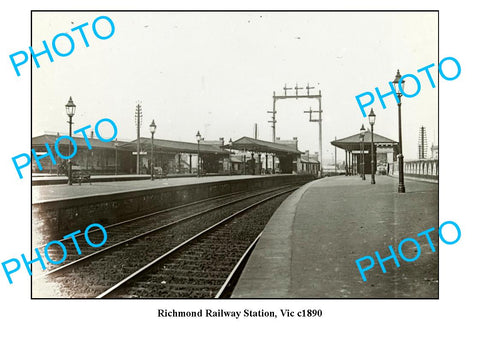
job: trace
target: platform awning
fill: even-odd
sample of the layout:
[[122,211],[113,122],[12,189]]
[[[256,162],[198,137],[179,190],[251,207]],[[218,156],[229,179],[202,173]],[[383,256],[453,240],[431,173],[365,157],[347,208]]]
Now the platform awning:
[[[344,138],[331,141],[331,145],[338,147],[347,151],[361,150],[360,137],[360,133]],[[374,133],[373,135],[374,143],[377,148],[382,147],[388,147],[392,148],[398,152],[398,142],[383,136]],[[371,131],[367,130],[364,137],[364,149],[368,149],[371,142]]]
[[[187,142],[167,140],[161,139],[154,139],[153,143],[156,150],[156,152],[171,153],[180,153],[197,154],[199,149],[201,154],[212,154],[228,156],[229,152],[215,145],[205,144],[199,143],[201,144]],[[142,137],[140,139],[140,143],[146,146],[146,148],[148,151],[151,144],[151,139]],[[136,139],[130,143],[130,148],[136,148]]]
[[236,150],[243,151],[247,151],[257,153],[269,153],[279,155],[299,155],[302,153],[293,146],[265,141],[248,137],[243,137],[233,142],[229,145],[224,147],[229,148]]

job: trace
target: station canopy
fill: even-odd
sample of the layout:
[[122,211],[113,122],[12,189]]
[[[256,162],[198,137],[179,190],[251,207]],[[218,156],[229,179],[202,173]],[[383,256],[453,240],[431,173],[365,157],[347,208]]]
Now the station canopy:
[[[44,147],[47,142],[52,149],[57,140],[60,136],[60,134],[44,134],[32,138],[32,148]],[[105,142],[102,141],[97,138],[93,138],[88,136],[89,143],[92,148],[111,149],[115,149],[115,141]],[[80,136],[72,136],[73,141],[74,140],[78,147],[83,148],[88,148],[84,137]],[[62,138],[57,144],[62,145],[68,146],[70,142],[67,138]],[[125,144],[125,142],[120,142],[119,140],[118,145],[119,147]]]
[[[344,138],[331,141],[332,145],[348,151],[361,150],[360,137],[360,133],[357,134]],[[373,133],[373,141],[376,147],[390,147],[396,149],[398,148],[398,142],[380,135]],[[368,148],[371,142],[371,137],[372,135],[370,130],[366,130],[364,138],[364,148]]]
[[298,155],[302,154],[295,146],[284,144],[265,141],[248,137],[241,137],[239,140],[233,141],[231,145],[224,146],[224,148],[230,148],[236,150],[243,151],[247,151],[257,153],[269,153],[279,155]]
[[[167,140],[161,139],[154,139],[153,143],[155,148],[155,152],[172,153],[182,153],[197,154],[199,148],[201,154],[208,154],[227,155],[230,153],[224,150],[218,146],[209,144],[205,144],[201,143],[200,144],[188,142]],[[140,143],[145,146],[148,152],[151,143],[151,138],[140,137]],[[136,139],[129,144],[133,151],[137,150],[136,149]]]

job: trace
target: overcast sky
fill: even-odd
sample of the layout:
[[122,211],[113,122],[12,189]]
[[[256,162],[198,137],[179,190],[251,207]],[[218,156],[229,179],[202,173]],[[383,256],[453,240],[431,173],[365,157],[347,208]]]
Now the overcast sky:
[[[387,92],[396,72],[417,74],[416,69],[438,61],[437,12],[296,12],[290,13],[234,12],[218,13],[125,12],[103,13],[87,12],[49,13],[33,13],[33,49],[40,51],[42,39],[50,45],[53,37],[60,32],[69,32],[75,40],[75,50],[70,56],[62,58],[54,55],[55,62],[49,63],[47,55],[39,56],[40,69],[33,68],[33,136],[48,132],[68,133],[65,105],[71,95],[78,108],[74,120],[75,130],[107,116],[117,122],[119,139],[130,140],[136,138],[134,116],[136,101],[141,101],[143,109],[142,136],[150,136],[148,126],[154,118],[157,125],[156,138],[194,142],[197,129],[207,139],[230,138],[234,140],[243,136],[253,136],[254,124],[258,123],[260,140],[272,140],[272,130],[269,124],[273,90],[282,95],[284,84],[303,87],[308,83],[316,88],[311,92],[322,91],[324,161],[330,159],[334,149],[330,141],[357,133],[364,122],[367,128],[368,122],[361,114],[354,96],[378,86],[382,92]],[[424,75],[418,75],[423,84],[420,94],[414,98],[402,98],[402,122],[405,159],[416,159],[419,126],[426,126],[428,143],[438,139],[438,121],[437,88],[432,89]],[[277,101],[277,135],[283,139],[298,137],[300,150],[318,151],[318,124],[309,122],[304,110],[318,109],[318,100],[304,100]],[[383,110],[377,99],[373,105],[377,118],[374,132],[398,141],[398,110],[394,97],[386,98],[387,109]],[[91,30],[91,24],[99,15],[108,15],[115,23],[116,33],[108,40],[96,39]],[[70,29],[85,22],[90,23],[84,30],[91,47],[85,47],[78,33],[71,33]],[[416,86],[408,81],[406,92],[414,92]],[[344,152],[338,152],[339,160],[344,159]],[[436,65],[432,70],[437,83]]]

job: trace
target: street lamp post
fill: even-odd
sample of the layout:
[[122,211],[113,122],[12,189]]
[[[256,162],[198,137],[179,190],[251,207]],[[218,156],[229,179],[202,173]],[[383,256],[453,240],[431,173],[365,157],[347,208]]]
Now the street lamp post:
[[196,135],[197,145],[197,177],[200,177],[200,145],[201,135],[199,131],[198,130]]
[[152,122],[149,127],[150,128],[151,136],[151,179],[153,182],[154,178],[154,134],[156,130],[156,125],[153,119]]
[[119,144],[118,143],[117,139],[116,137],[114,145],[115,147],[115,175],[119,174],[118,173],[117,168],[117,162],[118,164],[117,159],[118,159],[117,156],[117,149]]
[[398,193],[405,193],[404,177],[404,173],[403,164],[404,158],[402,150],[402,140],[401,117],[401,98],[404,87],[405,80],[400,83],[401,75],[398,69],[397,73],[393,82],[399,100],[398,103],[398,118],[399,140],[399,154],[397,155],[398,161],[399,172],[399,176]]
[[[67,116],[69,117],[69,122],[68,120],[69,126],[69,138],[70,136],[69,145],[69,155],[71,155],[71,150],[72,144],[71,146],[72,128],[72,123],[73,125],[72,119],[75,113],[76,107],[76,106],[73,102],[71,95],[70,97],[66,105],[65,104]],[[72,185],[72,166],[71,159],[69,159],[68,162],[68,185]]]
[[365,180],[365,176],[364,161],[364,142],[365,130],[363,123],[362,126],[360,130],[360,135],[361,153],[361,176],[362,180]]
[[233,142],[231,137],[229,140],[229,162],[230,175],[232,175],[232,161],[231,156],[232,144]]
[[374,146],[374,127],[375,119],[376,117],[372,108],[368,117],[369,118],[369,122],[371,126],[371,184],[375,184],[375,175]]

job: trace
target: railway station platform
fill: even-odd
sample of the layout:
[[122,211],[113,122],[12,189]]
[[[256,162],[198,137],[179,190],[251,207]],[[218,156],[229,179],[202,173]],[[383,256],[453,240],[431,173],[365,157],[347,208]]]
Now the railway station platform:
[[[438,298],[438,184],[405,179],[406,193],[400,195],[397,191],[398,179],[387,176],[377,176],[375,185],[370,184],[370,178],[364,181],[359,177],[336,176],[307,183],[287,198],[272,216],[248,261],[232,294],[231,298]],[[404,262],[398,254],[398,244],[406,237],[415,238],[421,246],[421,254],[415,262]],[[363,281],[355,261],[365,256],[372,256],[375,260],[375,266],[365,273],[367,281]],[[392,259],[384,262],[387,272],[383,273],[374,254],[377,250],[383,259],[390,256],[389,245],[393,247],[400,264],[398,269]],[[430,228],[436,229],[429,234],[437,252],[432,252],[425,235],[418,238],[417,234]],[[415,258],[415,248],[410,241],[403,246],[404,255],[409,258]],[[368,260],[363,266],[368,266]]]
[[101,182],[70,185],[66,184],[54,185],[32,186],[32,232],[34,244],[41,244],[45,241],[61,237],[79,229],[83,229],[94,222],[105,226],[159,211],[179,206],[234,193],[264,190],[293,185],[300,186],[314,179],[314,175],[284,175],[249,175],[165,178],[152,180],[137,180],[114,182]]
[[231,180],[266,177],[265,175],[234,175],[230,176],[216,176],[194,177],[188,177],[166,178],[156,179],[152,181],[148,179],[140,179],[125,181],[93,182],[92,184],[84,183],[80,185],[76,183],[70,186],[68,184],[46,185],[38,185],[32,186],[32,203],[36,203],[55,200],[60,200],[107,194],[113,194],[134,191],[187,185],[194,184],[218,182],[222,181]]

